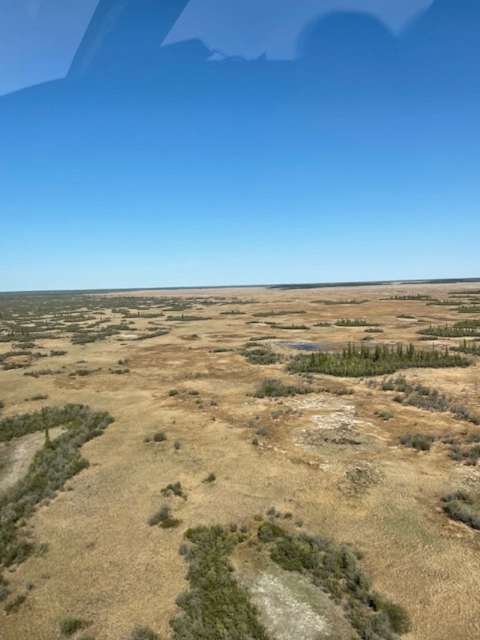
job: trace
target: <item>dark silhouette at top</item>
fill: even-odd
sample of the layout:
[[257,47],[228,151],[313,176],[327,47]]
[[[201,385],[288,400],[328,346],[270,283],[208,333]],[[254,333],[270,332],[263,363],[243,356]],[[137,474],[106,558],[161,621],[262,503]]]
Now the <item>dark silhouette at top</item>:
[[406,30],[402,38],[404,55],[415,65],[420,64],[427,81],[444,81],[446,75],[456,83],[469,84],[478,82],[477,74],[480,68],[480,2],[476,0],[435,0],[431,7],[415,20]]
[[[161,46],[190,0],[101,0],[76,54],[67,78],[23,90],[0,99],[0,153],[5,155],[13,148],[40,162],[44,148],[65,168],[89,148],[100,154],[121,153],[127,163],[136,153],[149,153],[153,164],[160,162],[164,175],[175,170],[187,173],[208,156],[211,164],[236,154],[256,157],[267,148],[284,149],[287,158],[292,148],[313,163],[321,156],[328,166],[328,144],[345,149],[347,157],[353,140],[368,144],[379,139],[378,150],[403,146],[407,155],[417,142],[418,132],[441,148],[443,139],[458,140],[460,127],[471,140],[471,122],[477,118],[479,99],[475,87],[478,82],[480,15],[478,0],[438,0],[398,38],[376,19],[363,13],[335,12],[312,23],[301,36],[296,60],[271,62],[266,56],[253,60],[217,55],[214,61],[208,46],[199,39]],[[451,124],[452,83],[465,89],[456,104],[455,129],[443,126],[442,113],[447,113]],[[101,174],[109,164],[100,162],[97,171]]]
[[343,71],[363,68],[372,70],[392,61],[395,55],[396,43],[393,34],[378,20],[372,16],[363,13],[335,12],[316,21],[306,29],[299,44],[299,56],[306,61],[321,68],[336,68]]
[[188,4],[189,0],[101,0],[92,18],[70,68],[69,77],[87,72],[100,71],[112,72],[126,66],[133,70],[140,65],[149,63],[158,56],[158,52],[162,43]]

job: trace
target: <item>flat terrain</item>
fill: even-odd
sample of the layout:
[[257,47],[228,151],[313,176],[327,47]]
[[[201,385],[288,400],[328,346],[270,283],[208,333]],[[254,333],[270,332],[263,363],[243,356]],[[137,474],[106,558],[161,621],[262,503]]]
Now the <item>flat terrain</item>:
[[[480,427],[447,409],[421,408],[396,401],[399,392],[381,389],[385,376],[357,378],[291,374],[285,370],[300,343],[341,350],[349,343],[375,345],[403,343],[440,351],[460,345],[464,337],[435,339],[418,331],[480,318],[474,306],[480,297],[474,285],[418,285],[289,290],[259,288],[138,292],[89,296],[57,296],[51,304],[30,296],[2,299],[0,355],[9,354],[0,363],[0,419],[52,406],[81,402],[96,411],[107,411],[116,419],[103,434],[81,448],[90,466],[67,482],[66,490],[36,510],[21,529],[35,542],[49,547],[3,572],[12,593],[1,606],[23,593],[27,598],[16,611],[0,612],[0,635],[3,640],[59,640],[59,621],[69,615],[91,622],[86,634],[99,640],[127,640],[135,624],[149,626],[163,638],[170,638],[169,620],[177,613],[176,597],[187,588],[185,561],[178,552],[186,529],[203,524],[246,524],[252,532],[271,507],[291,518],[281,520],[293,529],[352,545],[362,554],[361,565],[376,590],[406,608],[413,624],[405,640],[474,640],[479,638],[480,533],[447,517],[442,508],[442,497],[458,489],[480,494],[479,465],[452,458],[447,436],[463,442],[480,432]],[[232,558],[240,582],[248,586],[266,627],[275,640],[350,640],[352,635],[340,609],[324,594],[319,595],[301,575],[282,571],[265,557],[259,562],[248,547],[239,547]],[[480,415],[479,356],[466,354],[472,367],[406,369],[387,377],[404,376],[411,385],[422,385],[448,397],[451,406],[462,406],[470,416]],[[36,449],[44,444],[43,434],[35,433],[0,444],[0,493],[25,473]],[[278,379],[286,385],[309,386],[312,393],[280,397],[254,397],[264,378]],[[181,525],[170,530],[147,525],[148,518],[166,502]],[[400,444],[400,436],[419,433],[437,438],[428,452]],[[261,348],[277,355],[273,364],[254,364],[244,353]],[[187,498],[161,496],[162,488],[179,481]],[[459,305],[437,304],[446,300],[474,308],[462,313]],[[155,443],[154,434],[164,432],[166,440]],[[359,326],[336,325],[347,318]],[[30,333],[32,346],[21,348]],[[215,482],[202,482],[214,472]]]

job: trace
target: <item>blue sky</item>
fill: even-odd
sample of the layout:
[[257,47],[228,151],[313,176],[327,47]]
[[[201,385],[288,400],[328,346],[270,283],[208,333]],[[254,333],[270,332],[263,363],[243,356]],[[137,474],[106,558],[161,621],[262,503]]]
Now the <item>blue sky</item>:
[[[213,98],[191,79],[174,78],[165,98],[164,87],[149,76],[142,82],[85,77],[80,86],[66,83],[36,88],[0,100],[0,157],[7,159],[0,177],[2,236],[0,240],[0,290],[18,290],[215,285],[459,277],[479,276],[478,244],[480,191],[477,123],[478,91],[470,86],[471,69],[462,67],[453,84],[448,75],[412,74],[375,78],[376,70],[357,68],[338,83],[336,68],[313,88],[315,94],[290,92],[280,80],[256,81],[226,90],[223,82]],[[390,15],[385,10],[388,2],[365,2],[393,27],[402,22],[399,4],[392,2]],[[206,33],[204,24],[185,14],[185,31]],[[208,30],[211,47],[224,32],[213,23]],[[84,24],[94,5],[86,3],[75,19]],[[38,19],[43,3],[31,2],[24,5]],[[230,49],[248,45],[236,32]],[[266,38],[269,43],[282,42],[287,52],[290,39]],[[60,2],[51,2],[50,17],[60,10]],[[59,39],[64,64],[68,46]],[[64,24],[73,34],[73,13]],[[268,20],[262,31],[275,33]]]

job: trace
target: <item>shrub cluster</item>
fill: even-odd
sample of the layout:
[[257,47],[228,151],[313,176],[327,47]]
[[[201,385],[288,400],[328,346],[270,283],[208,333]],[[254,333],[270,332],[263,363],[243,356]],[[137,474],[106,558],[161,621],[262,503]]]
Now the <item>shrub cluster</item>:
[[306,394],[314,392],[311,387],[303,387],[291,385],[285,385],[280,380],[268,378],[270,379],[264,379],[253,395],[257,398],[272,397],[282,397]]
[[242,353],[246,359],[250,364],[261,365],[267,365],[274,364],[281,360],[281,356],[275,353],[270,349],[261,347],[263,348],[245,349]]
[[414,449],[418,451],[430,451],[432,444],[436,439],[434,435],[417,433],[415,434],[403,434],[399,440],[402,445],[407,446]]
[[259,540],[268,546],[271,559],[285,570],[298,572],[309,577],[315,585],[327,591],[336,603],[343,606],[346,616],[363,640],[381,639],[391,640],[409,631],[410,625],[408,616],[404,609],[374,592],[368,579],[358,566],[358,556],[347,546],[336,547],[327,540],[302,533],[290,533],[274,522],[266,522],[260,525],[258,532]]
[[400,344],[393,347],[386,345],[370,348],[363,344],[359,347],[350,344],[341,352],[313,352],[309,355],[298,355],[289,363],[287,370],[298,373],[312,372],[338,376],[353,377],[372,376],[391,373],[401,369],[416,367],[465,367],[470,365],[469,361],[457,354],[451,355],[447,349],[443,352],[436,350],[417,350],[411,343],[407,348]]
[[180,525],[181,521],[172,517],[170,508],[168,505],[164,505],[147,521],[150,526],[160,525],[162,528],[167,529],[174,528]]
[[469,493],[463,490],[459,490],[444,497],[443,502],[443,508],[449,517],[465,524],[476,530],[480,530],[480,502],[472,497]]
[[15,436],[44,429],[48,435],[48,429],[57,426],[64,426],[67,431],[53,441],[46,437],[44,447],[36,453],[26,476],[21,480],[0,499],[0,565],[7,566],[21,562],[33,551],[33,545],[25,539],[19,539],[16,524],[20,519],[29,517],[40,502],[53,497],[58,490],[62,489],[66,481],[88,466],[88,462],[80,456],[80,448],[88,441],[102,434],[113,419],[108,413],[94,412],[88,407],[80,405],[67,405],[62,408],[45,408],[38,412],[0,421],[0,440],[8,440]]
[[421,330],[417,333],[427,336],[444,337],[450,337],[454,338],[463,337],[480,337],[480,320],[465,320],[452,324],[454,325],[435,326],[431,325],[430,327]]
[[335,326],[344,327],[376,327],[380,324],[368,322],[366,319],[354,318],[356,319],[341,319],[335,322]]
[[409,406],[413,406],[422,409],[435,412],[451,412],[456,419],[463,420],[476,425],[480,425],[480,417],[470,412],[464,404],[459,404],[457,400],[439,392],[438,390],[427,387],[421,384],[410,383],[404,376],[399,376],[395,378],[388,378],[383,381],[381,387],[385,391],[396,391],[399,393],[393,398],[397,402]]
[[266,630],[259,621],[256,607],[251,603],[248,591],[238,585],[233,575],[233,569],[229,561],[229,557],[238,541],[236,536],[229,534],[220,526],[190,528],[185,535],[191,544],[187,549],[181,548],[189,565],[187,579],[190,584],[190,590],[177,598],[177,603],[181,610],[180,614],[171,621],[174,640],[239,640],[244,637],[253,640],[269,640]]

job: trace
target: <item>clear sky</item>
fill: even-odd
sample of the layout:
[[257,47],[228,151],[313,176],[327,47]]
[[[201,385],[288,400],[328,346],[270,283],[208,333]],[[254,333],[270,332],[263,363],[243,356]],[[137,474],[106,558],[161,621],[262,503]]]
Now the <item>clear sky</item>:
[[[0,291],[17,290],[180,286],[461,277],[479,277],[480,204],[477,58],[467,46],[478,41],[478,14],[449,13],[449,0],[435,0],[440,10],[403,36],[392,34],[429,2],[370,0],[346,2],[285,1],[281,17],[269,10],[282,4],[264,1],[262,24],[254,23],[263,45],[250,35],[247,0],[240,22],[233,13],[197,15],[202,0],[193,0],[168,41],[199,35],[209,47],[251,56],[266,50],[268,60],[311,55],[295,62],[252,66],[206,61],[221,71],[213,80],[189,67],[158,75],[158,64],[144,67],[145,57],[125,65],[125,49],[108,49],[105,61],[123,61],[103,71],[98,64],[81,77],[23,91],[0,99],[0,208],[2,219],[0,242]],[[0,4],[3,91],[64,74],[94,9],[96,2],[7,0]],[[348,17],[320,23],[302,50],[297,36],[308,21],[335,6],[373,12],[383,23]],[[7,23],[20,25],[16,38],[1,32]],[[445,33],[445,11],[452,30]],[[466,59],[459,53],[465,46],[470,52]],[[14,53],[6,64],[5,50]]]

